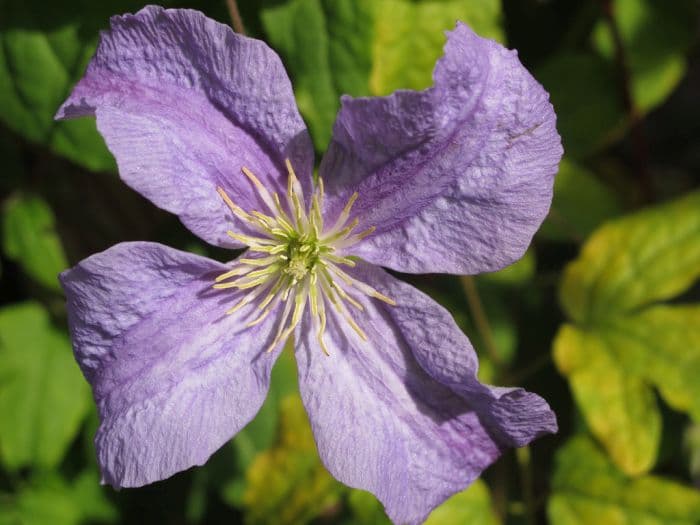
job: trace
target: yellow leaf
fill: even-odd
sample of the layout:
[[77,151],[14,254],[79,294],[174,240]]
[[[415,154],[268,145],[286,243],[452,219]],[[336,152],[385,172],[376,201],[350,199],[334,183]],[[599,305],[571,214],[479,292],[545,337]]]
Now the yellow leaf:
[[298,395],[291,395],[281,401],[280,439],[276,446],[257,455],[246,472],[247,485],[243,498],[243,502],[246,509],[246,523],[251,525],[258,524],[295,525],[307,523],[327,509],[337,505],[345,488],[331,477],[319,460],[308,420],[301,401]]
[[558,452],[553,480],[553,494],[548,503],[549,522],[558,525],[691,525],[700,522],[700,492],[663,478],[649,475],[631,479],[615,468],[588,438],[581,436],[572,439]]
[[568,377],[575,399],[592,431],[605,445],[608,452],[617,465],[628,474],[638,474],[648,471],[654,464],[661,434],[661,419],[652,390],[639,376],[631,374],[623,368],[606,341],[594,332],[584,332],[571,325],[565,325],[560,329],[554,344],[555,361],[560,371]]
[[617,466],[630,475],[638,475],[652,468],[656,460],[661,432],[661,419],[654,392],[655,387],[667,403],[677,410],[689,413],[696,421],[700,421],[700,318],[700,306],[648,306],[653,302],[670,298],[690,287],[700,274],[700,191],[676,201],[642,211],[605,225],[595,232],[583,248],[580,257],[566,268],[560,289],[561,302],[574,323],[562,326],[554,344],[554,357],[560,372],[568,378],[576,401],[593,434],[601,441]]

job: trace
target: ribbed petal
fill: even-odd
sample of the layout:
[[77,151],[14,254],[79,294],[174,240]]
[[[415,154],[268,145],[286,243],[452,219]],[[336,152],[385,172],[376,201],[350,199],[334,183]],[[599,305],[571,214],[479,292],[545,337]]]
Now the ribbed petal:
[[217,291],[211,289],[214,277],[226,268],[220,263],[153,243],[138,242],[120,244],[86,259],[60,276],[67,298],[70,329],[76,358],[92,387],[101,422],[96,438],[96,447],[104,481],[116,487],[139,486],[166,478],[189,467],[202,464],[220,447],[252,419],[262,405],[268,389],[271,368],[277,355],[263,352],[270,340],[274,316],[253,328],[244,328],[248,313],[244,308],[238,316],[226,316],[225,312],[237,298],[227,290]]
[[544,400],[521,389],[488,387],[477,380],[477,358],[468,340],[455,324],[449,313],[424,294],[375,267],[360,265],[354,274],[397,302],[395,307],[368,298],[360,299],[365,311],[353,315],[370,340],[366,344],[336,316],[330,319],[326,339],[330,357],[325,356],[316,342],[315,333],[308,318],[297,332],[298,343],[297,356],[301,394],[311,422],[321,458],[331,473],[343,483],[372,492],[383,503],[390,518],[397,524],[421,524],[430,511],[451,495],[467,486],[508,447],[524,445],[540,435],[557,431],[555,417]]
[[461,22],[448,36],[444,57],[436,64],[433,87],[424,91],[399,91],[385,98],[344,98],[334,129],[334,137],[320,168],[327,186],[328,215],[336,214],[353,191],[360,192],[354,210],[363,227],[376,226],[376,233],[352,251],[375,264],[406,272],[442,272],[471,274],[499,269],[520,258],[550,207],[554,177],[562,152],[554,114],[546,92],[523,67],[515,53],[494,42],[479,37]]
[[290,158],[307,192],[311,186],[313,151],[307,130],[298,112],[290,82],[278,56],[263,42],[235,34],[230,28],[191,10],[169,10],[150,5],[136,14],[112,17],[110,30],[102,33],[99,46],[83,78],[57,113],[59,119],[96,115],[98,128],[117,161],[120,174],[124,181],[160,207],[178,215],[186,226],[203,239],[220,246],[237,245],[226,235],[228,210],[215,190],[221,185],[236,203],[246,209],[265,210],[252,185],[240,171],[244,166],[252,170],[268,188],[283,188],[288,177],[283,159]]

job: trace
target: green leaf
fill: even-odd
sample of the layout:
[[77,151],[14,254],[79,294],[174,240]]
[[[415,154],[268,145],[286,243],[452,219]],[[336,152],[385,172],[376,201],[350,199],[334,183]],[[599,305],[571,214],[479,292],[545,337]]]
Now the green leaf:
[[261,9],[261,19],[270,44],[280,53],[290,73],[299,107],[308,124],[316,148],[321,151],[325,149],[330,139],[332,127],[339,105],[340,94],[364,95],[368,93],[368,80],[371,64],[370,45],[373,28],[373,3],[369,0],[292,0]]
[[[66,19],[65,6],[53,3],[11,0],[3,3],[3,20],[0,29],[0,43],[4,51],[0,55],[0,119],[12,129],[30,140],[46,145],[56,152],[93,170],[115,170],[115,163],[97,132],[93,118],[65,122],[54,122],[53,116],[75,83],[81,76],[97,42],[97,26],[92,23],[85,27],[82,21],[99,12],[101,7],[73,6],[73,10],[83,18]],[[98,19],[106,26],[107,13],[101,12]]]
[[648,471],[656,461],[661,433],[661,417],[654,393],[655,387],[670,406],[700,421],[700,385],[696,382],[700,372],[700,305],[669,306],[649,304],[668,299],[688,289],[700,274],[700,191],[670,203],[645,210],[604,225],[586,243],[579,258],[566,267],[560,289],[560,300],[573,323],[562,326],[554,342],[554,358],[561,373],[568,377],[576,401],[593,433],[604,445],[616,465],[628,474],[638,474]]
[[558,452],[553,480],[553,493],[548,503],[549,522],[559,525],[636,524],[653,525],[692,525],[700,522],[700,493],[696,490],[663,478],[649,475],[631,479],[615,468],[588,438],[578,436],[570,441]]
[[[663,102],[679,83],[685,73],[686,66],[685,54],[694,40],[698,9],[697,2],[690,0],[677,0],[673,2],[666,2],[658,0],[614,0],[613,10],[630,70],[632,85],[632,94],[637,106],[645,112]],[[593,43],[600,54],[610,61],[615,61],[615,47],[609,23],[602,19],[593,30]]]
[[[464,524],[497,525],[501,522],[493,510],[489,488],[483,480],[478,479],[465,490],[454,495],[447,500],[433,511],[425,522],[425,525]],[[352,490],[348,498],[348,502],[354,518],[353,523],[368,525],[390,525],[391,521],[387,517],[380,502],[371,493],[360,490]]]
[[487,484],[478,478],[467,490],[456,494],[434,510],[426,520],[425,525],[459,524],[457,523],[487,525],[498,525],[500,521],[492,508],[490,493]]
[[43,525],[78,525],[85,522],[114,523],[117,518],[116,510],[105,496],[96,472],[88,471],[83,473],[70,485],[55,474],[49,474],[33,480],[16,495],[2,498],[5,502],[0,504],[0,524]]
[[298,395],[287,397],[282,401],[279,440],[273,448],[259,454],[249,468],[246,474],[247,485],[244,497],[244,505],[246,509],[246,524],[260,524],[275,523],[280,525],[305,524],[325,510],[337,505],[344,487],[334,480],[321,464],[304,408]]
[[550,212],[538,233],[540,237],[556,240],[584,239],[598,226],[603,222],[621,214],[621,206],[618,198],[611,188],[602,182],[592,173],[566,156],[560,164],[559,171],[555,179],[554,196]]
[[28,466],[51,468],[59,463],[88,410],[90,397],[87,384],[83,378],[72,356],[70,345],[65,335],[52,327],[47,314],[40,305],[33,303],[24,303],[0,309],[0,459],[7,468],[13,470]]
[[375,95],[386,95],[397,89],[422,89],[432,84],[432,72],[436,61],[441,56],[445,41],[444,30],[453,30],[458,20],[468,23],[478,35],[500,41],[504,40],[501,5],[499,0],[378,0],[375,26],[375,36],[372,49],[372,69],[370,81],[371,92]]
[[670,298],[686,290],[700,276],[700,192],[695,192],[681,199],[642,211],[605,225],[595,232],[586,243],[578,259],[566,268],[560,291],[561,302],[572,319],[582,323],[603,322],[612,315],[624,314],[653,302]]
[[68,263],[59,238],[55,230],[55,220],[51,208],[38,196],[19,195],[8,201],[4,210],[3,223],[3,247],[7,256],[20,264],[25,272],[38,282],[53,290],[60,290],[58,274],[67,267]]
[[352,489],[348,497],[348,504],[355,520],[351,522],[366,525],[391,525],[391,522],[384,511],[382,504],[376,498],[373,494],[362,490]]
[[626,115],[619,92],[618,78],[613,65],[604,59],[593,54],[561,52],[552,57],[535,70],[534,75],[544,86],[550,94],[551,101],[557,114],[557,127],[562,137],[564,148],[569,157],[578,159],[586,156],[608,143],[611,139],[621,135],[626,123]]

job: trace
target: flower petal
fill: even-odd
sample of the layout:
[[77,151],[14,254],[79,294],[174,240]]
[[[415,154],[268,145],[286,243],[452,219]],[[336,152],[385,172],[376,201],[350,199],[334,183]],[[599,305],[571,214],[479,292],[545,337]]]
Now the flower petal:
[[353,252],[371,262],[405,272],[425,272],[476,273],[500,269],[521,257],[548,211],[551,201],[553,180],[563,150],[555,126],[555,116],[546,92],[523,67],[515,53],[494,42],[479,37],[461,22],[448,36],[444,57],[436,64],[433,87],[422,92],[400,91],[383,98],[344,98],[334,129],[334,137],[320,170],[326,184],[329,216],[337,213],[353,191],[360,193],[354,211],[364,227],[376,226],[376,233],[354,248]]
[[216,191],[217,186],[223,187],[237,204],[245,209],[265,210],[251,183],[241,172],[242,167],[250,168],[268,188],[285,188],[287,177],[284,159],[290,158],[306,190],[310,192],[313,163],[313,150],[308,132],[298,112],[290,83],[279,57],[263,42],[235,34],[230,28],[191,10],[169,10],[150,5],[136,14],[112,17],[110,30],[102,33],[99,46],[83,77],[56,115],[59,119],[96,115],[98,128],[117,161],[123,180],[157,205],[178,215],[187,227],[207,241],[220,246],[239,246],[226,235],[228,210]]
[[430,511],[454,493],[465,488],[508,447],[524,445],[540,435],[556,431],[556,418],[543,399],[520,389],[487,387],[476,380],[477,358],[468,340],[455,324],[450,314],[424,294],[375,267],[359,264],[354,275],[395,300],[395,308],[367,297],[360,301],[365,311],[354,316],[369,338],[366,344],[341,320],[329,319],[326,341],[330,355],[326,357],[318,346],[308,318],[297,333],[298,341],[297,357],[302,397],[310,418],[320,455],[328,470],[343,483],[372,492],[381,500],[394,523],[422,523]]
[[95,441],[104,481],[116,487],[139,486],[165,478],[194,465],[200,465],[253,418],[264,401],[269,385],[270,371],[277,354],[264,354],[275,316],[253,328],[244,328],[242,317],[226,316],[225,312],[233,298],[231,293],[221,293],[211,288],[215,275],[227,269],[223,264],[153,243],[137,242],[120,244],[86,259],[60,276],[67,298],[70,328],[76,357],[85,376],[92,386],[101,422]]

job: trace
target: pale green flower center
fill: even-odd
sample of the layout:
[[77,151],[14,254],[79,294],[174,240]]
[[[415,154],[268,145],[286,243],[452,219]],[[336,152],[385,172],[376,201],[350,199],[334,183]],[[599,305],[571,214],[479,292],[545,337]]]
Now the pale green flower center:
[[362,313],[364,309],[356,298],[357,294],[365,294],[395,306],[394,301],[368,285],[350,276],[342,267],[354,267],[356,263],[351,256],[339,256],[336,252],[347,249],[373,232],[373,227],[358,233],[353,233],[360,220],[349,220],[351,209],[358,195],[354,193],[331,227],[325,225],[321,213],[324,195],[323,180],[319,180],[310,204],[307,209],[300,184],[289,161],[286,160],[289,177],[284,204],[277,193],[270,193],[248,168],[241,169],[254,186],[267,209],[266,213],[255,210],[245,211],[234,203],[221,187],[217,190],[235,216],[256,231],[256,235],[245,235],[229,231],[228,235],[250,247],[245,255],[234,261],[230,270],[216,278],[215,289],[236,288],[247,291],[244,298],[226,312],[232,314],[250,302],[256,302],[261,313],[247,325],[257,325],[279,306],[281,317],[274,340],[267,351],[272,351],[279,343],[287,338],[298,324],[308,303],[319,344],[324,352],[328,353],[323,337],[327,323],[326,306],[333,307],[363,340],[368,340],[365,333],[357,324],[347,305]]

